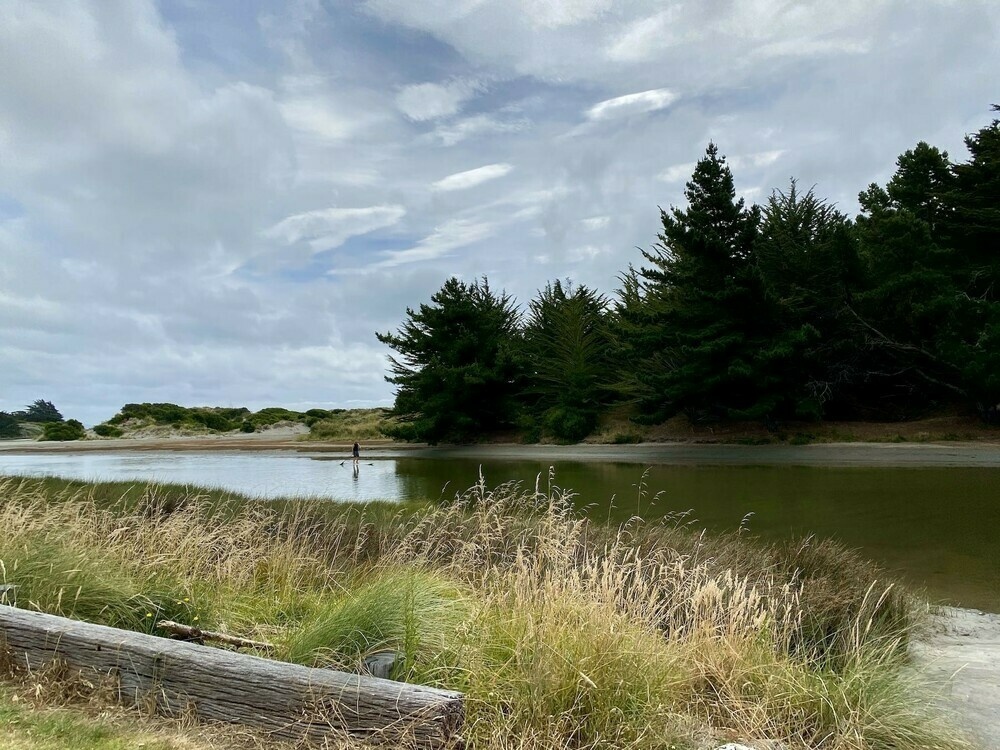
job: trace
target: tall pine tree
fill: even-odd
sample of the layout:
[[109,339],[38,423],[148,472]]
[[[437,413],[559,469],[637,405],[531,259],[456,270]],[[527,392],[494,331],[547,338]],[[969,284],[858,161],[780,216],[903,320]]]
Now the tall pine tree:
[[996,120],[965,140],[970,153],[970,161],[953,166],[954,186],[943,198],[947,209],[943,231],[956,259],[954,276],[957,289],[958,321],[943,342],[944,355],[960,369],[963,388],[981,416],[990,423],[1000,423],[1000,120]]
[[622,334],[629,338],[636,362],[628,387],[639,398],[641,407],[651,420],[660,420],[681,409],[696,422],[724,418],[755,418],[767,415],[768,405],[759,403],[752,340],[758,335],[756,313],[759,294],[751,269],[754,246],[760,217],[758,207],[746,208],[742,199],[737,200],[732,173],[713,142],[698,163],[686,188],[687,208],[660,212],[664,230],[652,252],[642,251],[650,266],[639,269],[644,303],[625,317]]

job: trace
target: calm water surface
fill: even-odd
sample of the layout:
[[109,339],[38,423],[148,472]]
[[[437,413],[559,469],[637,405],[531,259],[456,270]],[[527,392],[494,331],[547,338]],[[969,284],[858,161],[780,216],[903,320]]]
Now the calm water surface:
[[[1000,612],[1000,468],[827,468],[795,466],[657,466],[647,469],[638,464],[561,462],[554,465],[556,484],[577,491],[576,503],[595,519],[620,521],[638,513],[648,518],[689,511],[698,528],[733,530],[744,521],[751,531],[767,539],[813,534],[835,538],[857,548],[928,591],[933,599]],[[126,452],[107,454],[0,454],[0,474],[57,476],[76,479],[154,481],[223,488],[262,498],[300,496],[328,500],[397,500],[449,497],[475,482],[481,465],[489,485],[516,479],[532,486],[540,473],[545,485],[550,466],[538,462],[403,458],[362,461],[356,476],[350,462],[317,455],[281,453]]]

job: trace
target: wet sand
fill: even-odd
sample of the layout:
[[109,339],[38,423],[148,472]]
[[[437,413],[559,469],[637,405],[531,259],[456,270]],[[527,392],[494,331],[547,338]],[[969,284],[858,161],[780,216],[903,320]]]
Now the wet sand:
[[[668,443],[648,443],[624,445],[579,444],[566,446],[509,444],[489,444],[462,446],[433,446],[386,441],[363,441],[363,455],[369,459],[405,457],[443,459],[526,460],[636,463],[650,465],[731,465],[861,467],[1000,467],[1000,443],[980,442],[904,443],[825,443],[797,446],[783,444],[750,446],[734,444]],[[6,452],[175,451],[293,451],[307,453],[350,453],[351,441],[325,442],[305,441],[294,435],[262,434],[89,440],[62,443],[25,440],[0,441],[0,451]]]
[[934,685],[945,685],[938,700],[950,715],[952,723],[969,731],[985,750],[1000,750],[1000,615],[984,613],[974,610],[945,607],[936,615],[933,631],[929,636],[911,646],[915,661],[922,674]]

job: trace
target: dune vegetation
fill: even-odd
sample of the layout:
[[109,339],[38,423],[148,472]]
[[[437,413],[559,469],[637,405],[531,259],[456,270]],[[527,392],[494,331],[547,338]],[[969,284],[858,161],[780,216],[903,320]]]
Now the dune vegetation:
[[535,488],[477,483],[445,505],[326,504],[291,501],[250,503],[234,496],[166,486],[90,485],[53,480],[5,479],[0,486],[0,582],[17,583],[17,606],[150,633],[165,618],[274,643],[276,659],[358,671],[366,655],[386,648],[397,652],[395,679],[461,690],[467,695],[466,737],[471,748],[628,748],[671,749],[706,747],[723,740],[774,741],[791,748],[962,748],[966,742],[936,717],[906,665],[906,645],[919,621],[919,602],[872,565],[836,544],[808,539],[766,546],[743,535],[711,536],[668,521],[609,527],[575,516],[568,493],[546,482]]

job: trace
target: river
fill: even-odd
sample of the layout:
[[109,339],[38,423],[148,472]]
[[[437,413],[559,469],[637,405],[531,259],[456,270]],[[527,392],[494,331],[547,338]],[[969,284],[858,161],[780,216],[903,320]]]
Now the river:
[[533,486],[539,474],[544,486],[552,466],[556,485],[574,490],[579,508],[595,519],[621,521],[637,514],[647,518],[684,514],[684,522],[712,530],[734,530],[742,524],[751,532],[769,540],[807,535],[836,538],[878,561],[940,602],[1000,612],[1000,468],[993,466],[847,466],[690,464],[670,465],[601,461],[486,459],[451,454],[447,459],[401,456],[364,458],[355,473],[350,462],[319,453],[267,452],[124,451],[73,453],[0,453],[0,474],[62,477],[87,480],[154,481],[223,488],[261,498],[298,496],[326,500],[367,501],[449,497],[475,483],[481,467],[489,485],[514,480]]

